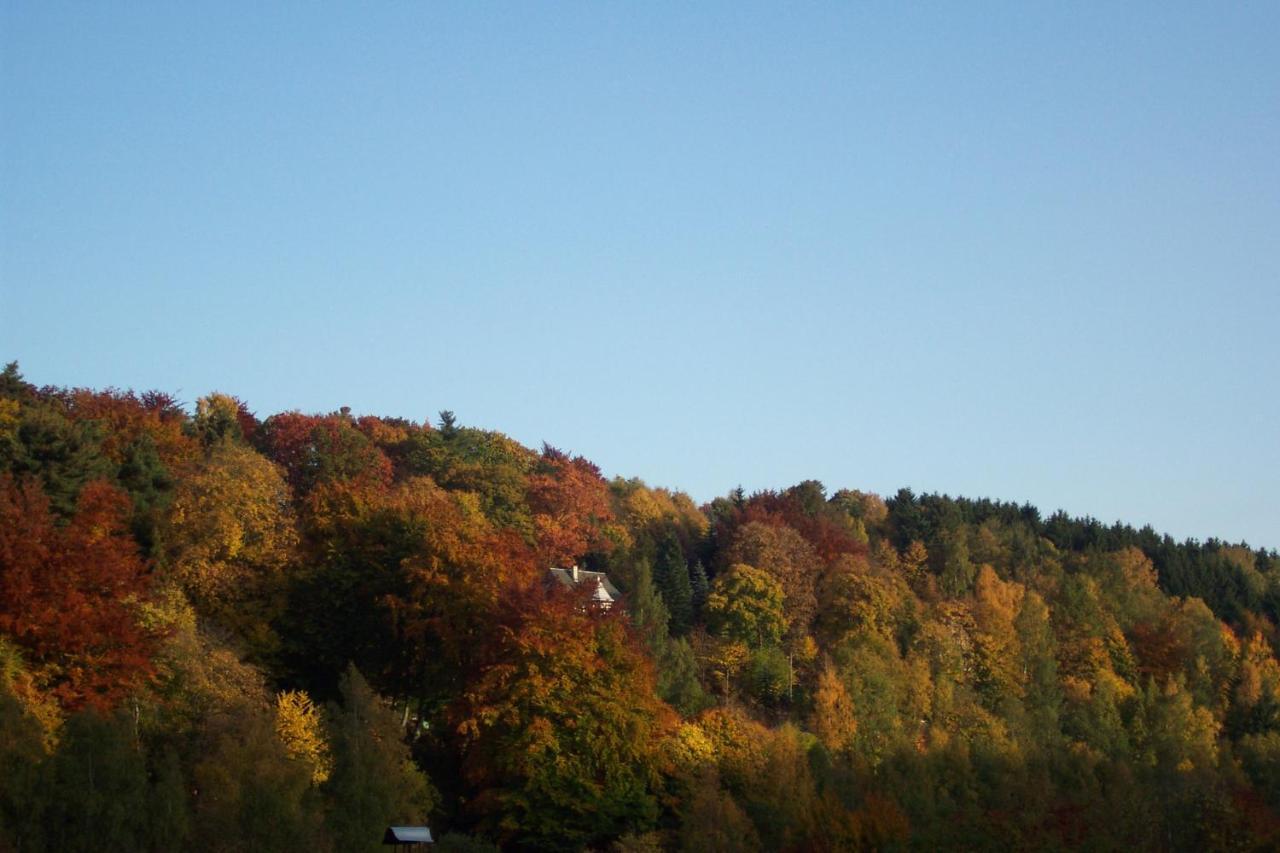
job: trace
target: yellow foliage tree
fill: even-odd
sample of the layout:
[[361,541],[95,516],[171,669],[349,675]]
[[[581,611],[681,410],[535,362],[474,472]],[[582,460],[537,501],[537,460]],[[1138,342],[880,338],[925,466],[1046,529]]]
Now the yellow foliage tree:
[[277,734],[291,756],[306,763],[311,769],[311,779],[316,785],[325,782],[332,773],[333,763],[330,748],[323,732],[323,722],[319,710],[304,691],[285,691],[277,694],[275,724]]
[[289,490],[278,467],[251,449],[227,440],[217,444],[192,474],[179,482],[169,514],[166,534],[168,571],[200,612],[217,618],[246,637],[254,645],[263,645],[270,615],[273,596],[287,564],[293,559],[298,539],[289,501]]
[[831,752],[838,754],[846,753],[853,747],[857,724],[852,701],[835,667],[828,660],[819,674],[814,697],[814,707],[812,721],[813,730],[816,735]]

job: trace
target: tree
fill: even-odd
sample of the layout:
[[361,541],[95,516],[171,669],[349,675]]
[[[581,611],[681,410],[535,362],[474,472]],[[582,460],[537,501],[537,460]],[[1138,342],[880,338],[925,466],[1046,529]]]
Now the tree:
[[272,651],[275,644],[269,624],[282,606],[286,567],[296,559],[298,536],[289,501],[289,490],[279,468],[247,446],[224,440],[215,445],[197,468],[179,482],[167,517],[164,534],[168,555],[167,574],[185,590],[199,611],[231,629],[260,654]]
[[310,847],[320,841],[322,829],[319,795],[312,783],[312,768],[307,762],[293,758],[279,738],[271,714],[249,707],[242,707],[231,714],[210,719],[201,758],[194,768],[193,780],[196,793],[195,832],[205,848],[214,851],[291,851]]
[[143,850],[149,847],[150,791],[145,758],[136,745],[128,721],[120,716],[103,716],[91,710],[73,715],[69,720],[60,747],[52,760],[50,786],[42,819],[46,844],[52,849],[78,849]]
[[656,565],[655,578],[660,592],[670,614],[670,632],[678,636],[686,633],[691,625],[693,615],[692,600],[693,596],[688,566],[678,540],[673,534],[668,534],[659,551]]
[[127,528],[132,507],[126,494],[103,482],[90,483],[81,491],[74,514],[67,526],[57,526],[39,484],[29,477],[20,482],[0,475],[0,629],[21,646],[38,684],[71,710],[87,704],[106,709],[150,675],[154,640],[138,626],[136,608],[148,588],[147,569]]
[[750,820],[729,794],[721,789],[718,774],[711,770],[702,776],[692,792],[681,823],[680,850],[686,853],[749,853],[760,849],[759,838]]
[[758,522],[751,522],[739,528],[722,558],[724,565],[745,564],[766,572],[777,580],[785,597],[785,613],[788,630],[795,635],[807,634],[816,609],[815,586],[822,566],[812,547],[794,530],[785,526],[773,526]]
[[0,670],[0,845],[12,845],[13,849],[36,848],[39,842],[42,790],[46,785],[47,766],[43,727],[11,691],[9,681]]
[[342,706],[330,708],[330,739],[333,756],[333,771],[324,787],[326,802],[326,822],[337,850],[381,850],[381,831],[388,825],[416,825],[424,822],[438,798],[429,780],[413,763],[397,715],[382,703],[354,666],[349,666],[341,682]]
[[409,431],[395,456],[400,477],[429,476],[439,485],[449,490],[472,492],[478,496],[484,513],[495,525],[510,528],[531,544],[534,538],[533,516],[527,501],[527,479],[539,459],[536,454],[501,433],[466,427],[456,427],[450,431],[425,429]]
[[883,570],[875,571],[865,558],[843,555],[824,574],[820,587],[820,604],[815,625],[816,635],[832,648],[852,635],[876,634],[895,641],[915,617],[916,601],[900,575]]
[[352,481],[371,486],[385,486],[391,482],[392,467],[389,459],[359,430],[347,414],[312,415],[290,412],[270,416],[257,431],[254,443],[271,459],[284,469],[288,482],[296,495],[305,495],[320,483]]
[[243,402],[232,396],[216,393],[198,399],[193,426],[193,430],[203,446],[207,448],[215,446],[225,441],[242,442],[252,439],[258,426],[257,421]]
[[463,773],[470,789],[470,811],[487,834],[525,849],[574,850],[631,832],[650,830],[657,816],[655,793],[659,742],[675,722],[672,713],[655,697],[652,670],[631,640],[619,615],[593,613],[574,596],[525,592],[506,604],[490,631],[491,641],[477,677],[468,685],[456,711],[457,730],[462,737]]
[[945,594],[952,597],[960,597],[970,592],[977,575],[978,567],[970,560],[966,528],[957,526],[943,530],[939,536],[940,550],[936,553],[940,587]]
[[669,618],[663,599],[655,590],[647,562],[641,561],[635,568],[632,588],[627,596],[628,609],[636,632],[644,641],[657,668],[657,689],[660,696],[683,713],[692,714],[705,706],[707,699],[697,679],[697,665],[691,648],[686,638],[671,638],[667,626]]
[[1062,703],[1062,692],[1058,677],[1056,653],[1057,648],[1047,606],[1041,596],[1034,591],[1027,591],[1023,597],[1014,626],[1017,633],[1021,655],[1020,664],[1025,676],[1024,706],[1029,716],[1033,735],[1039,743],[1046,744],[1060,736],[1059,719]]
[[613,520],[608,485],[595,465],[581,457],[571,457],[549,446],[545,446],[535,469],[528,479],[528,504],[532,510],[540,560],[546,565],[566,565],[574,563],[591,551],[609,551],[610,544],[604,533],[604,526]]
[[812,729],[821,742],[835,755],[849,754],[853,747],[857,724],[852,702],[836,669],[828,659],[820,671],[814,697],[814,706],[812,716]]
[[484,636],[493,624],[500,595],[510,586],[522,586],[533,581],[536,572],[528,549],[514,532],[494,530],[473,495],[445,492],[428,477],[414,477],[387,491],[350,482],[321,485],[309,497],[304,526],[310,560],[295,578],[283,633],[289,658],[305,685],[318,695],[333,695],[339,673],[352,661],[379,690],[398,697],[411,696],[424,703],[431,714],[456,697]]
[[151,436],[144,434],[125,448],[117,476],[119,483],[132,497],[134,508],[131,528],[144,553],[149,556],[157,556],[161,550],[163,516],[172,499],[172,494],[175,480],[163,462]]
[[758,647],[780,643],[786,627],[784,611],[785,598],[782,586],[770,573],[745,564],[736,564],[716,577],[709,594],[706,608],[709,628],[719,635]]
[[111,478],[115,472],[113,461],[102,453],[100,430],[92,421],[73,422],[48,402],[34,402],[21,406],[16,425],[8,441],[0,443],[0,472],[7,470],[19,479],[28,474],[39,477],[50,505],[62,517],[68,517],[74,512],[81,489],[89,482]]
[[700,614],[706,602],[709,593],[710,585],[705,569],[701,560],[696,560],[690,572],[690,578],[692,597],[692,607],[695,618]]
[[769,732],[762,747],[763,766],[750,777],[743,793],[744,807],[758,830],[765,850],[800,850],[813,849],[817,794],[808,754],[814,740],[812,736],[802,732],[789,722]]
[[439,430],[443,437],[447,439],[452,438],[456,433],[458,428],[455,415],[451,410],[443,410],[438,413],[440,424]]
[[1024,695],[1024,671],[1019,638],[1015,627],[1025,590],[1020,584],[1002,581],[988,564],[979,569],[976,581],[974,612],[976,627],[973,635],[976,686],[988,710],[997,710],[1002,702],[1018,702]]
[[311,769],[311,779],[316,785],[325,782],[332,773],[332,753],[323,731],[323,723],[320,712],[305,691],[281,691],[276,698],[276,733],[292,757],[306,763]]

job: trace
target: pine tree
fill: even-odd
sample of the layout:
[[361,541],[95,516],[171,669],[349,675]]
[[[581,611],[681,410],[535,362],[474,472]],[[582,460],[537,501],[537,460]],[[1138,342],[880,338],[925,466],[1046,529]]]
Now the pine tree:
[[706,571],[701,560],[697,560],[690,571],[690,578],[692,594],[692,607],[695,620],[705,605],[710,586]]
[[688,566],[678,541],[674,535],[668,534],[659,550],[655,575],[658,588],[670,614],[669,626],[671,634],[678,636],[687,632],[692,622],[693,612],[693,595]]
[[397,715],[383,704],[354,666],[349,666],[342,680],[343,706],[331,709],[333,768],[324,788],[328,802],[326,822],[338,850],[378,850],[382,828],[389,824],[417,824],[423,822],[437,799],[437,793],[427,778],[413,763]]
[[655,587],[650,567],[647,561],[639,561],[633,570],[634,578],[631,589],[627,596],[627,602],[633,625],[637,633],[655,655],[668,636],[670,615],[662,597]]
[[654,587],[648,562],[641,561],[634,569],[635,579],[627,600],[633,626],[648,648],[657,669],[657,691],[664,700],[685,714],[693,714],[705,707],[707,698],[697,679],[697,666],[692,649],[686,639],[671,637],[668,630],[669,614],[661,596]]

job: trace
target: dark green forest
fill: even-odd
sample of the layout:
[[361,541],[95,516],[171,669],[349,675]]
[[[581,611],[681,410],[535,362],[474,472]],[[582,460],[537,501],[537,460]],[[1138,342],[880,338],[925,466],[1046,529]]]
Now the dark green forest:
[[[12,363],[0,375],[0,850],[378,851],[387,824],[430,824],[443,851],[1270,850],[1280,848],[1280,554],[1239,543],[1176,541],[1155,531],[991,500],[899,491],[890,497],[808,481],[780,491],[732,492],[701,507],[686,494],[602,474],[592,462],[548,445],[536,450],[443,412],[431,423],[338,413],[258,415],[236,397],[213,393],[186,407],[168,393],[33,386]],[[621,595],[611,604],[586,574],[578,585],[553,580],[551,567],[604,573]]]

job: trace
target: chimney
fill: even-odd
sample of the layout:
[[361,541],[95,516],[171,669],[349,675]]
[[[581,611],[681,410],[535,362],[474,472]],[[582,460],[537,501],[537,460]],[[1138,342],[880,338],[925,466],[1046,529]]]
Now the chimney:
[[578,565],[574,564],[571,569],[572,579],[576,585],[579,581],[579,570]]

